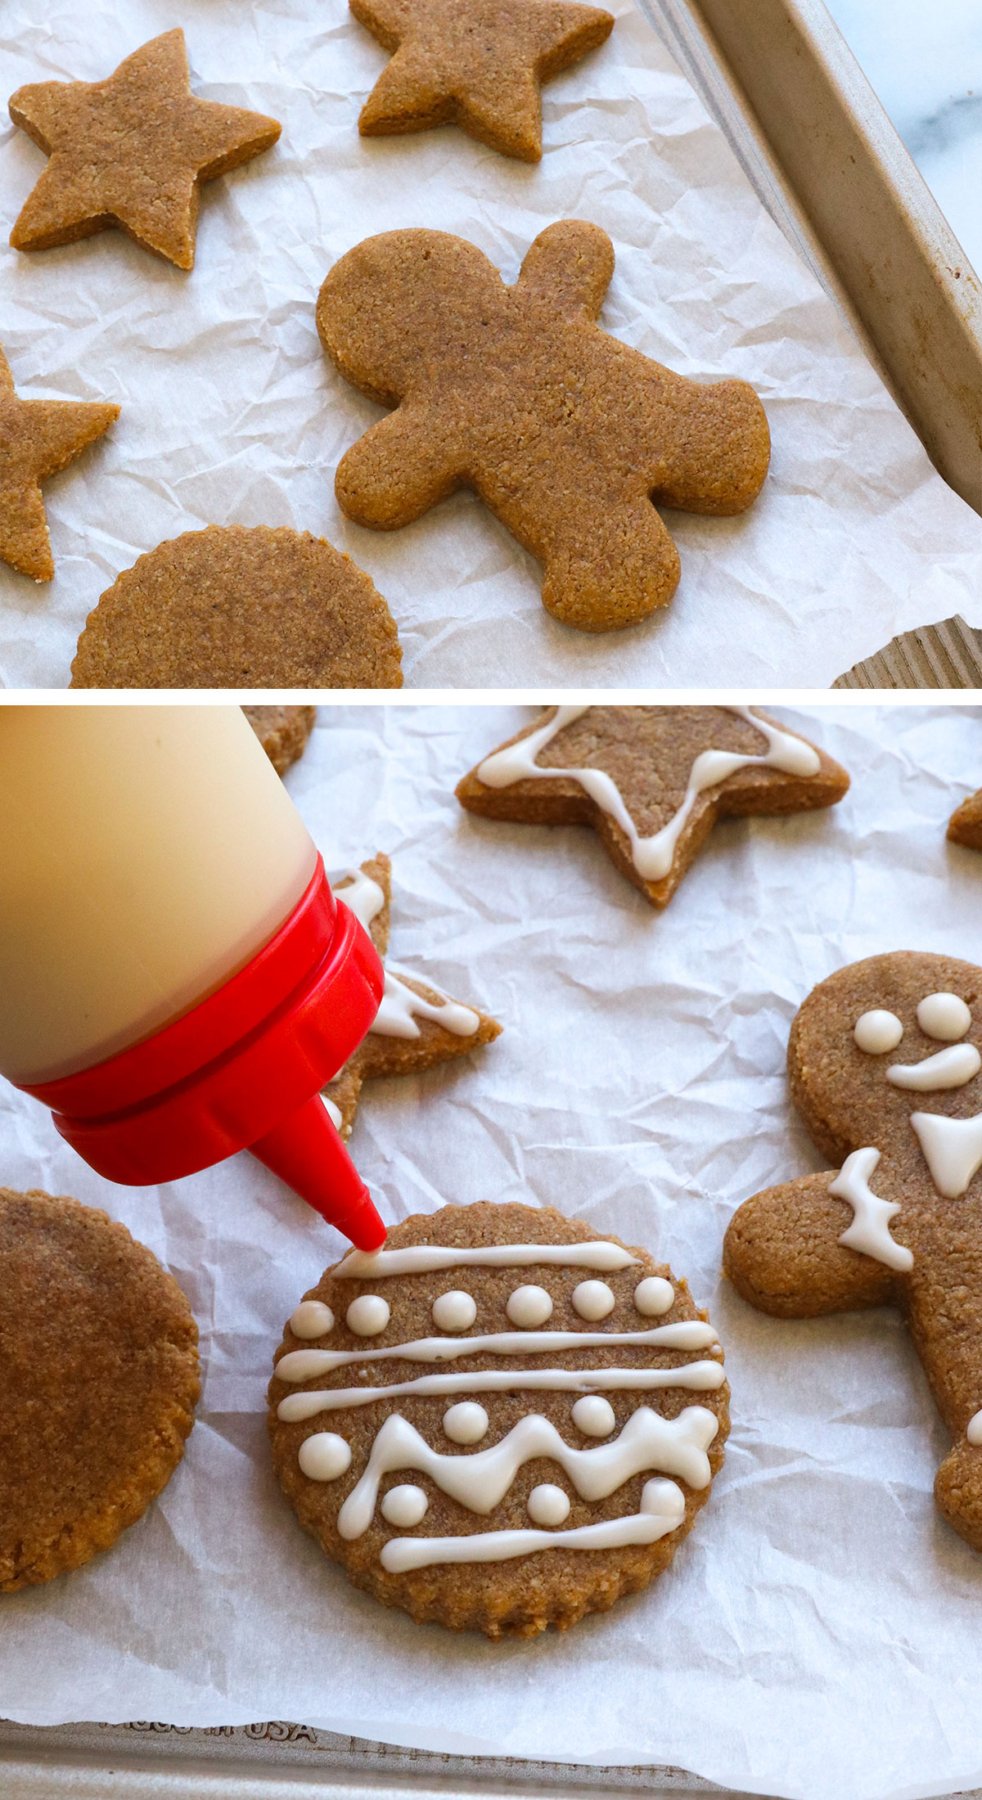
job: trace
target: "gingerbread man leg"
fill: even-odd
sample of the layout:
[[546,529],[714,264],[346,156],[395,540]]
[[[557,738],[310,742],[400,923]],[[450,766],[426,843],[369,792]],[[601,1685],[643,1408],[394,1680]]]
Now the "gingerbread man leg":
[[810,1317],[890,1303],[897,1293],[895,1273],[882,1263],[839,1242],[853,1217],[850,1206],[829,1192],[836,1172],[815,1174],[757,1194],[740,1207],[729,1224],[724,1243],[723,1268],[739,1293],[758,1309],[778,1317],[795,1318]]
[[630,504],[614,508],[599,498],[590,500],[588,475],[558,528],[553,528],[552,541],[530,543],[527,531],[514,531],[544,563],[542,599],[547,610],[564,623],[589,631],[602,631],[634,625],[671,600],[679,581],[680,563],[675,545],[653,505],[643,496]]
[[964,1226],[965,1236],[932,1234],[931,1240],[918,1246],[909,1287],[909,1316],[913,1340],[927,1371],[940,1410],[956,1441],[939,1468],[935,1484],[936,1503],[949,1524],[976,1550],[982,1550],[982,1271],[970,1240],[970,1225]]

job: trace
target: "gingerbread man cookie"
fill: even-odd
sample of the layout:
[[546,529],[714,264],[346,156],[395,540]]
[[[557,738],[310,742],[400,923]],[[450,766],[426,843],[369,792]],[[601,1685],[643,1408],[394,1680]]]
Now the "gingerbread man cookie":
[[451,123],[505,155],[533,162],[542,158],[540,84],[576,62],[606,39],[615,23],[610,12],[563,0],[348,0],[353,14],[393,56],[361,111],[358,130],[365,136],[409,133]]
[[982,968],[942,955],[896,952],[852,964],[820,983],[798,1011],[790,1036],[789,1069],[792,1096],[819,1148],[838,1166],[757,1194],[737,1211],[726,1234],[723,1266],[741,1294],[757,1308],[780,1317],[805,1317],[891,1303],[903,1311],[954,1446],[938,1470],[934,1491],[942,1514],[970,1545],[982,1551],[982,1107]]
[[754,709],[736,706],[568,706],[550,707],[537,722],[488,755],[457,787],[457,797],[467,810],[489,818],[536,824],[585,824],[594,827],[614,865],[657,907],[666,906],[720,815],[781,814],[830,806],[848,791],[849,775],[823,751]]
[[525,258],[517,285],[507,289],[489,260],[467,240],[429,230],[396,231],[366,240],[337,263],[321,288],[316,317],[325,349],[348,381],[395,412],[374,426],[343,458],[335,478],[338,501],[347,515],[362,525],[389,530],[409,524],[459,487],[470,486],[544,567],[543,604],[558,620],[595,633],[635,624],[672,599],[680,574],[679,556],[656,505],[713,515],[742,513],[760,492],[769,462],[769,432],[761,401],[743,380],[698,383],[678,376],[602,330],[596,321],[614,268],[611,239],[593,224],[566,220],[542,231]]

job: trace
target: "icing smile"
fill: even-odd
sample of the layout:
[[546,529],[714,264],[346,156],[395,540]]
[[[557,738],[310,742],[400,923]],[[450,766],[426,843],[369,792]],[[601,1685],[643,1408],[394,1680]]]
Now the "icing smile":
[[982,1067],[982,1058],[974,1044],[958,1044],[949,1046],[930,1055],[917,1064],[893,1064],[887,1071],[887,1080],[896,1087],[916,1091],[936,1091],[960,1088],[972,1080]]

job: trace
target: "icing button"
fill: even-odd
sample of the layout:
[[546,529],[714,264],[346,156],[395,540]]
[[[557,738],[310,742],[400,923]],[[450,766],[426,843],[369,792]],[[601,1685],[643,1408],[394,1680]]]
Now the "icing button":
[[585,1396],[575,1402],[572,1411],[572,1419],[577,1428],[587,1436],[601,1438],[610,1435],[616,1427],[616,1417],[612,1404],[601,1396]]
[[489,1419],[486,1410],[478,1402],[458,1402],[449,1408],[443,1417],[443,1428],[446,1435],[451,1441],[461,1444],[472,1444],[483,1438],[489,1428]]
[[667,1279],[657,1276],[643,1278],[635,1289],[634,1296],[635,1309],[644,1317],[658,1317],[670,1310],[675,1298],[674,1288]]
[[436,1325],[441,1329],[456,1332],[465,1330],[474,1324],[477,1313],[476,1302],[471,1294],[463,1290],[452,1290],[438,1296],[434,1301],[432,1307],[432,1316]]
[[555,1484],[543,1483],[534,1487],[528,1497],[527,1510],[530,1518],[539,1526],[558,1526],[566,1520],[570,1511],[570,1502],[566,1493]]
[[572,1292],[572,1304],[578,1315],[588,1321],[596,1322],[606,1318],[613,1310],[616,1303],[614,1294],[608,1285],[600,1280],[588,1279],[579,1283]]
[[540,1286],[533,1284],[525,1284],[515,1289],[509,1297],[506,1307],[507,1317],[518,1327],[531,1329],[544,1324],[553,1313],[553,1301],[548,1292]]
[[401,1529],[410,1528],[420,1523],[428,1509],[428,1500],[424,1490],[414,1484],[400,1484],[388,1490],[381,1503],[381,1511],[387,1522]]
[[391,1314],[388,1302],[381,1295],[365,1294],[352,1301],[347,1310],[346,1321],[349,1328],[355,1335],[367,1337],[375,1336],[382,1332],[388,1324]]
[[298,1462],[302,1472],[310,1479],[316,1481],[334,1481],[345,1473],[351,1465],[352,1453],[349,1444],[342,1436],[330,1432],[318,1432],[308,1437],[301,1445],[298,1452]]
[[305,1300],[298,1305],[291,1316],[289,1326],[295,1336],[304,1340],[319,1338],[332,1330],[335,1322],[333,1311],[325,1303],[314,1300]]

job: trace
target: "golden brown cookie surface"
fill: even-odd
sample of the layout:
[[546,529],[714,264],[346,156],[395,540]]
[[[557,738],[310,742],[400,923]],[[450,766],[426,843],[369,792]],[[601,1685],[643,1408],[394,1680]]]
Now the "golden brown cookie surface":
[[0,1365],[3,1369],[3,1401],[0,1407],[0,1592],[42,1582],[78,1566],[113,1544],[162,1490],[181,1459],[199,1390],[196,1326],[180,1288],[149,1251],[103,1213],[67,1199],[0,1189]]
[[877,956],[839,970],[815,988],[796,1015],[788,1048],[791,1095],[818,1147],[838,1166],[759,1193],[739,1207],[725,1235],[724,1267],[740,1293],[759,1309],[780,1317],[805,1317],[875,1305],[895,1304],[905,1316],[954,1446],[938,1471],[934,1490],[943,1515],[975,1549],[982,1546],[982,968],[947,956],[901,952]]
[[271,762],[281,776],[302,755],[315,723],[316,706],[247,706],[242,709]]
[[183,30],[175,29],[155,38],[126,58],[109,78],[95,83],[44,82],[21,87],[10,100],[10,116],[51,158],[27,200],[11,232],[11,245],[20,250],[41,250],[78,240],[115,225],[148,249],[185,270],[193,268],[199,187],[267,150],[280,135],[279,123],[262,115],[197,99],[192,95]]
[[589,824],[596,830],[612,862],[656,907],[666,905],[719,816],[787,813],[829,806],[842,798],[849,786],[848,774],[820,749],[755,709],[736,707],[565,706],[548,708],[539,720],[491,753],[457,785],[457,797],[467,810],[489,818],[536,824]]
[[607,38],[615,21],[607,11],[562,0],[348,0],[353,14],[393,56],[361,111],[358,129],[366,136],[400,134],[452,123],[503,154],[531,162],[542,157],[540,83],[576,62]]
[[302,1524],[357,1585],[413,1616],[493,1636],[531,1636],[553,1624],[562,1628],[644,1586],[665,1568],[707,1497],[728,1430],[728,1394],[715,1333],[680,1282],[647,1255],[551,1210],[484,1202],[408,1219],[390,1232],[384,1251],[369,1262],[356,1256],[329,1270],[290,1319],[270,1390],[270,1427],[277,1475]]
[[673,373],[603,331],[596,322],[614,268],[611,240],[593,224],[567,220],[543,230],[528,251],[516,286],[506,289],[497,271],[471,242],[439,232],[407,229],[364,240],[335,265],[322,286],[316,315],[323,345],[341,372],[355,387],[394,410],[346,453],[336,475],[337,500],[351,519],[377,529],[401,528],[459,487],[470,486],[544,568],[543,605],[561,621],[595,633],[635,624],[669,602],[679,580],[679,558],[656,504],[712,515],[739,514],[752,504],[764,482],[769,460],[769,430],[760,400],[744,381],[694,382]]
[[161,544],[120,575],[89,616],[72,665],[72,687],[139,688],[320,688],[401,686],[401,656],[395,624],[385,602],[367,575],[326,541],[285,528],[210,527]]
[[15,392],[12,375],[4,354],[0,349],[0,560],[37,581],[51,580],[54,570],[41,483],[71,462],[87,446],[104,434],[119,415],[119,406],[108,404],[20,399]]
[[968,798],[956,809],[949,822],[947,833],[949,840],[973,849],[982,850],[982,789]]
[[[350,1137],[364,1082],[383,1076],[411,1075],[469,1053],[495,1039],[502,1029],[495,1019],[403,971],[387,965],[385,990],[381,1007],[365,1039],[325,1091],[326,1102],[344,1139]],[[391,892],[391,861],[381,854],[354,869],[331,877],[334,893],[355,912],[384,961],[389,947]]]

